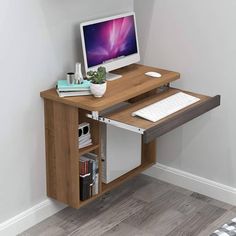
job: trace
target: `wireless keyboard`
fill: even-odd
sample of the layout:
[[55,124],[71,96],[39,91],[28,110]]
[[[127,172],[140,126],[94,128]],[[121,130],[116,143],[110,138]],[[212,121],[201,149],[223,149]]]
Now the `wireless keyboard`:
[[153,122],[156,122],[186,107],[199,101],[200,99],[198,98],[182,92],[179,92],[166,98],[162,100],[147,106],[143,108],[132,113],[132,116],[138,116]]

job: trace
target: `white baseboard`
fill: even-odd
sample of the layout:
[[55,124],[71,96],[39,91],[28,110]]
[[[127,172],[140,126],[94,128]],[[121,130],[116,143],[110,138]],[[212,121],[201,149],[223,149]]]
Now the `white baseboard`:
[[48,199],[44,201],[21,213],[6,221],[2,223],[0,223],[0,236],[14,236],[26,230],[31,227],[56,213],[66,207],[65,205],[57,203],[51,200]]
[[157,163],[152,167],[143,173],[145,174],[158,179],[187,189],[210,197],[236,206],[236,188],[235,188],[215,182],[208,179],[197,176],[189,173]]

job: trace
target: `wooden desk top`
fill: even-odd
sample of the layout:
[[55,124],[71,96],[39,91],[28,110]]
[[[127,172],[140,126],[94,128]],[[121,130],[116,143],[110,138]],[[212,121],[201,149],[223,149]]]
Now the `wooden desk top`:
[[[91,111],[101,111],[114,105],[132,98],[152,90],[166,84],[181,78],[179,73],[156,68],[137,64],[134,64],[115,71],[113,73],[121,74],[122,78],[112,81],[108,81],[106,94],[101,98],[95,98],[92,96],[80,96],[74,97],[60,98],[57,94],[55,88],[45,91],[41,92],[40,95],[44,98],[80,108]],[[162,78],[152,78],[144,74],[149,71],[153,71],[158,72],[162,74]]]

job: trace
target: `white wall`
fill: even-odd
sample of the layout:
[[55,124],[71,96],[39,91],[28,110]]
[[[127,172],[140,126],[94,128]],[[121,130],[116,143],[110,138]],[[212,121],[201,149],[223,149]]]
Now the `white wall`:
[[147,1],[139,0],[135,0],[134,5],[137,16],[142,56],[142,61],[146,64],[177,71],[182,74],[180,81],[173,84],[177,87],[183,88],[210,95],[222,94],[222,105],[217,109],[200,117],[162,137],[158,141],[158,162],[166,166],[171,167],[235,188],[236,186],[236,147],[235,143],[236,125],[235,93],[236,81],[236,33],[235,29],[236,15],[236,2],[233,0],[201,0],[197,1],[191,0],[151,0]]
[[86,20],[133,10],[133,0],[99,0],[62,0],[58,1],[38,0],[0,0],[0,65],[1,85],[0,106],[1,112],[0,119],[1,123],[0,144],[0,223],[41,202],[46,199],[45,184],[44,126],[43,115],[43,101],[39,95],[40,91],[47,89],[55,85],[56,80],[64,78],[65,73],[72,70],[75,62],[82,60],[79,31],[79,22]]

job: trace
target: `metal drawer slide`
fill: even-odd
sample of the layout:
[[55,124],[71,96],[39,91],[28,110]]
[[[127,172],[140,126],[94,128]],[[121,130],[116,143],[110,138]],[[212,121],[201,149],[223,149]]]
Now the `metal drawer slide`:
[[99,121],[103,123],[112,125],[117,127],[120,128],[124,129],[141,134],[144,134],[145,129],[139,128],[138,127],[123,123],[118,121],[103,117],[99,116],[97,112],[92,112],[92,114],[87,114],[87,118],[88,117],[92,119]]

